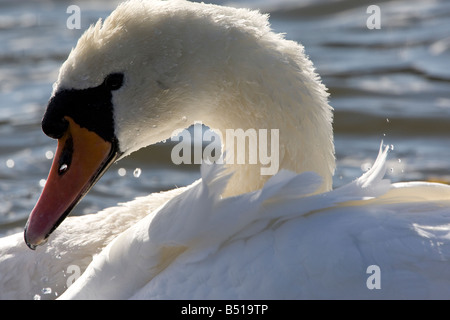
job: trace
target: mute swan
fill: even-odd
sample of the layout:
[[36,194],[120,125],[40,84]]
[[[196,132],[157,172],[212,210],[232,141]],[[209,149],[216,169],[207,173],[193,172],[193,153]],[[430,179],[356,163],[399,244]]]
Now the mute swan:
[[[16,234],[0,242],[0,294],[2,298],[31,298],[47,287],[59,298],[201,298],[226,299],[369,298],[450,298],[450,217],[449,206],[450,186],[422,182],[391,184],[384,178],[387,149],[383,147],[371,170],[350,184],[331,190],[331,178],[335,168],[332,128],[332,108],[328,105],[326,90],[300,45],[271,31],[266,16],[253,11],[183,1],[131,0],[120,5],[104,22],[100,21],[87,30],[62,66],[42,123],[43,131],[59,143],[45,188],[25,227],[25,241],[34,251],[28,250]],[[278,129],[279,172],[272,176],[261,175],[262,164],[204,164],[201,168],[201,179],[186,187],[144,197],[93,215],[65,218],[110,165],[140,148],[168,139],[176,129],[185,128],[197,120],[223,133],[228,129]],[[77,265],[83,274],[69,288],[67,269],[69,265]],[[224,151],[233,152],[225,143]]]

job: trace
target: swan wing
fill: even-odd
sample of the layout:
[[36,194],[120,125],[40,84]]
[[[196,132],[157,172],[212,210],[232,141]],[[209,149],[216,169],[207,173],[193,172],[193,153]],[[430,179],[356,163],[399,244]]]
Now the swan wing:
[[450,295],[450,226],[449,222],[450,186],[430,183],[389,184],[384,180],[386,149],[379,156],[372,169],[360,178],[348,185],[326,194],[298,199],[292,202],[295,210],[274,198],[265,200],[270,204],[270,215],[277,211],[274,206],[279,204],[278,209],[288,214],[267,224],[260,218],[249,227],[229,238],[219,247],[199,259],[192,260],[192,251],[187,250],[133,295],[133,299],[205,299],[294,299],[298,298],[319,299],[448,299]]
[[[383,149],[370,171],[350,184],[324,194],[309,196],[321,182],[321,178],[313,173],[294,174],[282,171],[270,180],[263,189],[235,197],[222,199],[220,195],[229,176],[221,165],[212,165],[202,169],[202,178],[123,233],[116,239],[94,260],[85,273],[66,293],[62,298],[256,298],[355,297],[363,291],[366,297],[384,296],[367,288],[367,268],[373,264],[382,268],[384,277],[391,277],[394,284],[402,279],[395,275],[395,260],[408,259],[413,266],[418,257],[416,253],[417,247],[411,247],[403,255],[387,254],[387,249],[399,251],[414,239],[426,245],[421,250],[429,249],[430,243],[424,242],[414,215],[409,214],[416,209],[401,202],[397,205],[385,201],[391,193],[402,189],[401,185],[391,185],[384,178],[387,149]],[[434,215],[442,215],[438,205],[430,209]],[[266,285],[256,290],[265,274]],[[399,292],[390,288],[394,297]],[[433,188],[447,188],[429,184]],[[250,282],[237,284],[245,279]]]

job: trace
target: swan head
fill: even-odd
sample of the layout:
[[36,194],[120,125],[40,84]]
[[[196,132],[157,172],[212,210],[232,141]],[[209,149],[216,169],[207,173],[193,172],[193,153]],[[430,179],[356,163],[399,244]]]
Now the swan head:
[[[104,22],[99,21],[85,32],[61,68],[42,122],[43,132],[59,141],[46,185],[26,224],[25,239],[28,246],[33,249],[44,242],[112,163],[141,148],[170,138],[175,130],[185,128],[197,121],[217,129],[236,128],[280,128],[280,167],[298,172],[313,170],[325,177],[323,191],[329,189],[334,168],[334,152],[331,123],[332,113],[327,101],[327,93],[300,45],[272,32],[265,16],[253,11],[183,1],[131,0],[120,5]],[[229,190],[249,191],[261,187],[267,177],[261,177],[259,171],[243,167],[234,177],[235,184],[230,181]],[[254,181],[242,190],[242,179]]]

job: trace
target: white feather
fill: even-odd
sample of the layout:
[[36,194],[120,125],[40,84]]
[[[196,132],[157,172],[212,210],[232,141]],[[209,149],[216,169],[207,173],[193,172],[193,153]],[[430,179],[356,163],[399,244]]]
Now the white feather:
[[[331,183],[335,165],[332,131],[332,110],[327,101],[327,93],[301,45],[284,39],[270,30],[267,17],[256,12],[183,1],[132,0],[121,5],[103,22],[98,22],[83,35],[60,71],[54,94],[61,88],[82,89],[99,85],[110,72],[124,72],[125,85],[113,94],[115,131],[124,155],[170,137],[173,131],[198,121],[223,132],[227,129],[248,128],[279,129],[279,172],[272,177],[261,175],[261,165],[201,165],[201,178],[190,186],[144,197],[92,215],[68,218],[52,235],[48,243],[34,252],[27,250],[20,234],[0,239],[0,298],[84,298],[181,299],[418,298],[450,298],[450,186],[428,183],[391,184],[384,178],[388,148],[380,148],[380,154],[371,169],[354,182],[331,191]],[[368,282],[372,265],[379,267],[379,289],[371,289]],[[82,275],[73,285],[69,283],[68,268],[71,264],[78,266]]]

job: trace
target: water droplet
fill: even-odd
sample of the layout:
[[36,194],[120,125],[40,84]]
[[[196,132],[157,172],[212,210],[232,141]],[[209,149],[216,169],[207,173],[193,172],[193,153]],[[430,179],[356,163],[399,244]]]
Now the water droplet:
[[8,159],[6,162],[6,166],[9,168],[13,168],[15,165],[15,163],[13,159]]
[[391,144],[390,146],[390,150],[394,150],[394,145]]
[[137,178],[141,175],[142,171],[140,168],[136,168],[133,173],[133,176]]
[[364,172],[369,171],[371,169],[371,165],[373,165],[369,162],[365,162],[367,163],[363,163],[361,166],[361,170]]
[[182,119],[182,121],[186,122],[187,121],[187,117],[185,116],[183,116]]
[[398,159],[398,162],[401,163],[403,161],[400,159]]
[[386,117],[386,122],[389,123],[391,121],[387,118]]
[[122,177],[126,175],[126,169],[124,168],[119,168],[118,171],[118,175]]
[[68,166],[67,164],[62,164],[59,169],[58,172],[60,174],[64,173],[66,170],[67,172]]
[[42,288],[41,292],[44,294],[51,294],[52,290],[50,287],[46,287],[48,288]]
[[54,155],[53,151],[49,150],[50,151],[46,151],[45,156],[46,158],[50,160],[53,159]]
[[33,300],[41,300],[41,299],[40,295],[36,294],[35,294],[33,298]]
[[41,188],[45,187],[46,181],[46,179],[41,179],[39,182],[40,187],[43,187]]

